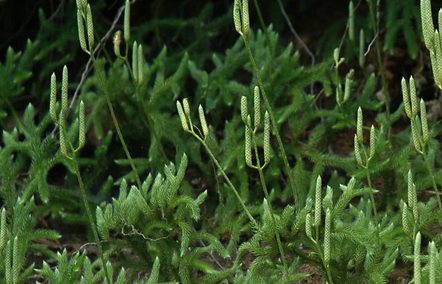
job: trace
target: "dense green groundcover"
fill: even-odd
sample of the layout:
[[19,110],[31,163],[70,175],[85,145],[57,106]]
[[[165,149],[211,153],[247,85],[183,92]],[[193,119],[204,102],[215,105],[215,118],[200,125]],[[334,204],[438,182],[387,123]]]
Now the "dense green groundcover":
[[[3,130],[0,145],[0,283],[239,283],[440,283],[442,279],[442,206],[439,194],[442,182],[440,89],[442,85],[442,45],[435,13],[440,3],[428,0],[354,1],[295,1],[180,1],[114,1],[5,1],[0,1],[0,126]],[[22,10],[22,19],[10,16]]]

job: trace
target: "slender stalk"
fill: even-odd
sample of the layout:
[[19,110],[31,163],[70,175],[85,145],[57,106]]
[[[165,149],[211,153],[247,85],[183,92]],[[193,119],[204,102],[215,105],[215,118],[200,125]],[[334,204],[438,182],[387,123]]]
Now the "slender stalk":
[[[258,153],[258,149],[256,143],[255,134],[253,130],[252,132],[252,137],[254,145],[254,149],[257,163],[257,169],[259,173],[261,183],[265,196],[267,200],[272,220],[274,226],[275,234],[278,246],[281,256],[284,268],[284,271],[285,277],[288,277],[288,268],[286,260],[285,255],[281,241],[280,236],[278,231],[273,209],[271,204],[270,197],[265,181],[264,175],[263,172],[263,168],[265,165],[261,167],[259,158]],[[248,127],[247,125],[244,127]]]
[[[259,228],[257,221],[255,220],[247,208],[241,197],[233,184],[224,171],[214,155],[210,149],[205,141],[194,132],[192,127],[190,132],[204,147],[216,166],[223,176],[228,184],[230,186],[245,212],[251,222],[256,229]],[[192,125],[191,122],[190,125]]]
[[252,52],[249,44],[247,39],[243,37],[246,48],[249,54],[249,57],[256,75],[261,92],[263,98],[265,103],[266,108],[269,114],[272,125],[273,123],[275,135],[277,139],[278,144],[283,160],[289,180],[289,184],[292,191],[293,196],[295,203],[295,208],[300,211],[300,206],[299,193],[296,189],[294,180],[291,168],[289,164],[282,140],[277,127],[277,123],[272,109],[264,88],[258,68]]
[[421,151],[423,152],[421,153],[423,157],[429,173],[431,178],[433,188],[436,194],[436,197],[438,205],[440,210],[442,210],[442,205],[438,189],[434,176],[432,168],[430,164],[427,156],[425,151]]
[[[378,63],[380,69],[382,81],[385,97],[386,112],[387,118],[389,129],[390,127],[390,105],[389,107],[390,99],[387,83],[386,81],[385,70],[384,72],[382,57],[380,44],[379,33],[377,23],[375,18],[373,5],[371,0],[368,0],[369,7],[370,13],[370,18],[372,25],[374,34],[376,38],[375,41],[377,53]],[[389,131],[388,129],[387,138],[389,135],[390,129]]]
[[370,191],[370,198],[372,203],[372,207],[374,212],[374,216],[377,223],[378,222],[378,218],[376,205],[375,203],[374,196],[372,190],[372,184],[371,180],[370,171],[368,167],[369,162],[367,162],[366,173],[368,183]]
[[[323,266],[326,271],[327,277],[329,281],[329,284],[333,284],[333,280],[331,275],[331,271],[330,270],[329,265],[326,264],[325,261],[323,253],[318,241],[312,240],[314,243],[316,247],[316,249],[319,255]],[[318,238],[318,235],[315,237]]]
[[[107,283],[111,284],[112,283],[109,277],[109,275],[107,269],[105,260],[103,254],[103,250],[100,241],[97,229],[97,227],[94,220],[91,209],[90,209],[84,185],[76,157],[76,153],[74,152],[73,156],[71,159],[74,165],[78,181],[81,191],[82,198],[84,203],[93,234],[96,242],[99,253],[99,256],[101,260]],[[60,129],[60,131],[65,131],[64,129]]]
[[[128,149],[121,131],[118,121],[116,117],[107,87],[105,81],[105,77],[103,73],[99,68],[95,68],[101,85],[105,93],[106,97],[107,104],[111,114],[112,119],[116,129],[117,133],[122,145],[133,171],[135,172],[135,176],[138,187],[139,188],[141,188],[142,184],[136,167],[134,163],[130,153]],[[92,52],[91,54],[91,58],[93,62],[95,67],[96,67],[96,61],[95,57]]]
[[269,35],[268,34],[267,28],[264,21],[261,11],[260,7],[257,0],[254,0],[254,4],[257,11],[258,17],[262,28],[266,38],[271,54],[273,54],[273,52]]
[[[428,159],[425,149],[427,145],[423,140],[421,136],[422,135],[418,135],[418,141],[417,141],[422,147],[421,151],[416,151],[422,155],[428,171],[429,175],[430,175],[433,188],[436,194],[437,204],[438,202],[439,210],[440,210],[442,210],[442,202],[441,201],[438,188],[435,179],[432,168]],[[416,118],[415,118],[411,120],[412,125],[414,123],[417,130],[417,122]],[[442,213],[442,211],[441,211],[441,215]]]
[[139,89],[140,89],[140,85],[136,82],[132,69],[127,56],[128,52],[128,44],[126,44],[126,51],[125,56],[120,56],[119,58],[123,59],[129,71],[131,77],[134,84],[135,90],[135,92],[140,102],[138,106],[140,111],[143,115],[147,121],[143,121],[143,122],[147,128],[151,131],[155,138],[159,146],[160,151],[162,156],[165,161],[167,160],[167,156],[163,147],[163,146],[160,141],[160,138],[153,125],[151,120],[147,114],[147,109],[144,98],[141,95]]

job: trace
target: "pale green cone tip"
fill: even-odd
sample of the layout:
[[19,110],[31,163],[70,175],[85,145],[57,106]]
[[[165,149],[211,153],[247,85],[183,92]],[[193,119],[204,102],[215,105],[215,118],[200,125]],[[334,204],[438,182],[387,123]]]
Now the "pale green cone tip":
[[189,129],[186,117],[184,113],[184,111],[180,102],[178,100],[176,103],[177,109],[180,119],[182,126],[183,129],[187,132],[189,132]]
[[236,30],[241,36],[243,35],[242,30],[241,18],[240,14],[241,6],[240,8],[241,3],[240,0],[235,0],[234,2],[233,13],[234,25]]
[[421,248],[421,234],[422,233],[418,232],[415,239],[414,250],[414,284],[420,284],[422,283],[421,268],[421,260],[420,254]]
[[199,111],[199,115],[201,126],[203,131],[204,139],[206,139],[208,137],[209,133],[209,128],[208,128],[204,112],[204,110],[201,104],[200,104],[198,109]]
[[429,284],[436,284],[436,252],[437,254],[436,246],[434,241],[431,241],[429,245],[429,253],[430,257],[429,264],[430,268],[429,269]]
[[420,144],[418,131],[416,127],[416,121],[411,121],[411,126],[412,138],[415,149],[418,153],[421,153],[422,151],[421,144]]
[[86,16],[87,24],[87,30],[89,47],[89,51],[92,52],[93,52],[94,46],[94,29],[92,15],[91,8],[89,4],[87,6]]
[[84,22],[83,14],[79,8],[77,11],[77,20],[78,34],[80,46],[82,50],[88,54],[90,54],[90,53],[87,48],[86,39],[85,33]]
[[331,215],[329,207],[328,209],[327,207],[325,221],[324,240],[324,261],[327,266],[330,262],[331,252]]
[[247,118],[248,114],[247,103],[247,98],[246,96],[242,96],[241,99],[241,117],[243,122],[247,125]]
[[369,157],[370,159],[374,157],[375,153],[376,145],[376,131],[374,126],[372,124],[370,131],[370,150]]
[[260,106],[260,98],[259,87],[257,86],[255,86],[254,91],[254,128],[256,132],[260,126],[261,113]]
[[249,7],[248,0],[242,0],[243,5],[242,12],[242,25],[243,29],[242,29],[244,37],[247,38],[250,31],[250,26],[249,11]]
[[404,77],[402,77],[401,84],[402,93],[403,97],[403,102],[406,114],[410,120],[411,118],[412,120],[412,113],[410,103],[408,88],[406,80]]
[[119,29],[115,34],[113,38],[114,52],[117,57],[121,57],[120,47],[121,41],[121,32]]
[[404,201],[402,212],[402,224],[404,232],[408,235],[410,232],[410,228],[408,222],[408,208]]
[[316,182],[315,199],[315,221],[314,225],[315,227],[319,227],[321,224],[321,207],[322,207],[321,203],[322,183],[322,179],[320,175],[319,175]]
[[143,49],[141,44],[139,44],[138,49],[138,67],[137,65],[138,70],[137,75],[138,73],[138,84],[142,84],[144,80],[144,58]]
[[190,106],[189,102],[187,98],[184,98],[183,101],[184,112],[186,115],[186,116],[190,117]]
[[431,0],[421,0],[420,6],[421,8],[421,16],[422,28],[425,45],[426,45],[428,49],[431,49],[432,45],[433,36],[434,32],[434,28],[432,15],[431,6]]
[[427,119],[425,102],[424,101],[422,98],[420,102],[421,116],[421,124],[422,128],[423,140],[424,144],[427,144],[429,141],[429,132]]
[[56,105],[56,97],[57,93],[56,86],[56,77],[55,73],[52,73],[51,78],[51,82],[50,101],[50,115],[53,122],[57,122]]
[[84,147],[85,143],[86,132],[85,119],[85,111],[84,102],[82,101],[80,102],[79,119],[79,145],[78,149],[80,149]]
[[357,113],[357,127],[356,131],[358,140],[361,145],[363,145],[363,115],[361,107],[359,107]]
[[124,39],[127,45],[129,43],[130,37],[130,1],[128,0],[126,0],[125,6],[124,23]]
[[139,71],[138,64],[138,54],[139,56],[138,49],[138,45],[136,41],[133,43],[132,50],[132,70],[134,78],[134,79],[138,84],[138,69]]
[[359,141],[358,136],[359,135],[355,134],[354,141],[354,150],[355,158],[357,162],[360,166],[363,166],[362,157],[361,157]]
[[61,91],[62,103],[61,101],[62,107],[62,112],[63,116],[65,116],[67,112],[68,106],[68,69],[66,65],[65,65],[63,69],[62,76],[62,84]]
[[249,114],[247,118],[247,123],[245,126],[245,159],[246,163],[249,167],[253,167],[252,162],[252,158],[251,131],[249,127],[247,126],[251,123],[250,121],[251,119]]
[[270,142],[270,120],[268,112],[266,110],[264,120],[264,155],[265,163],[267,163],[269,162],[271,157],[270,156],[271,147]]
[[352,41],[354,41],[355,36],[354,27],[355,26],[354,23],[354,5],[352,1],[350,1],[349,4],[349,39]]
[[415,83],[413,76],[410,76],[410,93],[411,107],[412,117],[414,118],[418,113],[418,112],[417,93]]

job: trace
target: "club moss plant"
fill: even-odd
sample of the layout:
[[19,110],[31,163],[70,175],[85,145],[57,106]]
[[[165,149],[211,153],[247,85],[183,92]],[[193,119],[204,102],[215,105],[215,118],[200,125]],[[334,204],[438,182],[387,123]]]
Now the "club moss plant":
[[[107,35],[114,34],[111,53],[100,37],[94,3],[78,0],[76,4],[79,47],[90,59],[94,71],[81,80],[78,99],[69,104],[68,92],[75,87],[75,79],[68,80],[68,67],[63,68],[60,89],[55,73],[46,79],[48,85],[46,107],[35,109],[31,103],[22,112],[10,102],[21,93],[31,68],[27,62],[39,45],[29,42],[23,54],[9,50],[0,71],[16,81],[17,86],[0,83],[2,101],[9,102],[0,111],[11,116],[9,120],[0,119],[3,130],[0,148],[0,260],[0,283],[144,283],[242,283],[294,283],[311,277],[308,271],[316,271],[322,283],[389,283],[398,263],[413,270],[412,283],[437,283],[442,276],[438,269],[442,264],[440,224],[442,209],[439,192],[442,181],[439,138],[442,130],[434,118],[436,114],[419,96],[420,87],[414,79],[401,79],[402,101],[398,106],[389,102],[396,94],[387,89],[380,45],[383,29],[376,15],[382,7],[371,1],[348,5],[348,38],[344,33],[332,56],[313,66],[305,67],[292,44],[284,46],[272,26],[264,27],[264,15],[258,10],[262,31],[254,28],[254,13],[247,0],[232,1],[229,12],[215,21],[221,26],[227,20],[240,36],[230,48],[222,52],[204,51],[198,43],[209,39],[195,32],[195,44],[182,51],[165,48],[154,55],[145,41],[148,33],[131,29],[131,14],[136,1],[125,1],[119,11],[123,18],[121,31],[110,29]],[[439,32],[433,25],[430,0],[421,0],[423,41],[429,52],[437,88],[438,84]],[[388,13],[385,47],[390,51],[397,33],[390,22],[401,9],[389,3],[385,8]],[[86,229],[78,247],[65,246],[66,233],[59,223]],[[359,69],[370,64],[365,36],[375,47],[380,68],[372,73]],[[208,26],[214,31],[206,15],[199,15],[188,24],[201,30]],[[407,19],[398,24],[406,35],[414,32]],[[382,83],[386,99],[377,99],[378,81]],[[369,14],[365,24],[359,11],[366,4]],[[180,18],[174,20],[170,27],[187,27]],[[340,137],[351,142],[347,148],[339,147]],[[362,28],[357,47],[355,29]],[[416,10],[403,11],[416,18]],[[155,23],[146,24],[142,30],[149,30]],[[8,127],[7,121],[14,121],[14,127]],[[413,57],[413,45],[407,44]],[[56,99],[61,88],[61,99]]]

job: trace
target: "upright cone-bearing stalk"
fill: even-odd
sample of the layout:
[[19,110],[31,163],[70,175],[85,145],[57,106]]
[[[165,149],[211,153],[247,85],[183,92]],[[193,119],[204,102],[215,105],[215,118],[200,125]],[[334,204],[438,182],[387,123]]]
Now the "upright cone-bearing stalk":
[[268,112],[266,110],[264,120],[264,156],[265,162],[266,164],[270,162],[270,157],[271,159],[270,152],[271,147],[270,142],[270,120]]
[[259,157],[255,157],[257,158],[255,166],[252,162],[252,158],[253,148],[255,144],[253,139],[256,139],[256,132],[259,130],[261,121],[261,106],[259,86],[254,86],[254,96],[253,98],[254,102],[254,106],[253,113],[254,117],[253,128],[252,125],[251,117],[248,113],[247,102],[247,97],[243,96],[241,98],[241,117],[245,125],[245,154],[246,164],[250,167],[257,169],[263,169],[270,161],[271,156],[270,133],[270,116],[267,110],[265,113],[264,122],[263,144],[264,152],[264,164],[258,161]]
[[144,60],[143,49],[141,44],[139,44],[138,49],[138,54],[137,58],[138,60],[136,68],[138,68],[138,73],[137,71],[138,76],[137,80],[138,84],[142,84],[144,80]]
[[432,15],[431,6],[431,0],[421,0],[421,16],[422,28],[424,40],[426,47],[430,50],[430,52],[433,47],[433,38],[435,29],[434,28]]
[[76,0],[77,9],[81,10],[86,8],[87,2],[87,0]]
[[250,31],[250,27],[249,10],[248,0],[235,0],[234,3],[233,12],[233,16],[235,28],[238,33],[246,38],[247,38]]
[[416,187],[413,181],[412,176],[411,169],[408,174],[408,205],[411,209],[413,214],[414,222],[416,224],[418,220],[418,213],[417,196]]
[[5,249],[5,277],[6,283],[12,283],[12,273],[11,264],[12,260],[11,249],[11,240],[8,240]]
[[421,284],[421,264],[420,260],[421,240],[421,234],[422,233],[418,232],[415,239],[414,250],[414,284]]
[[328,209],[327,207],[325,221],[324,240],[324,259],[325,265],[327,265],[328,266],[330,262],[331,250],[331,215],[329,207]]
[[184,100],[183,98],[183,103],[184,111],[186,115],[186,116],[190,117],[190,106],[189,102],[187,98],[185,98]]
[[130,1],[128,0],[126,0],[125,6],[124,21],[124,39],[127,45],[129,43],[130,39]]
[[407,189],[408,201],[408,205],[411,209],[412,208],[414,204],[413,199],[413,182],[411,170],[409,170],[408,175],[408,180],[407,185],[408,185]]
[[89,51],[92,52],[93,52],[94,46],[94,31],[92,15],[91,8],[89,4],[87,6],[86,16],[87,26],[87,30],[89,47]]
[[57,122],[56,105],[56,96],[57,92],[56,81],[56,76],[54,72],[51,77],[51,83],[50,102],[50,108],[49,106],[50,111],[50,115],[53,122]]
[[354,139],[354,152],[357,163],[361,166],[363,166],[363,163],[360,151],[360,148],[358,136],[359,135],[355,134]]
[[357,126],[356,131],[358,140],[361,145],[363,144],[363,116],[361,107],[358,108],[357,117]]
[[[68,148],[70,144],[67,140],[66,131],[67,133],[66,124],[66,118],[68,107],[68,70],[67,66],[64,66],[62,76],[61,99],[61,110],[58,118],[57,116],[56,109],[57,92],[56,81],[56,76],[54,72],[51,76],[51,82],[50,105],[50,115],[52,120],[60,127],[59,134],[60,151],[64,156],[69,157]],[[86,135],[85,116],[85,109],[84,102],[80,100],[79,113],[79,145],[77,149],[71,149],[75,152],[79,151],[85,144]]]
[[241,16],[241,1],[239,0],[235,0],[234,3],[233,12],[233,16],[235,28],[238,33],[242,36],[243,35],[242,31]]
[[133,43],[132,54],[132,70],[135,81],[139,80],[138,79],[138,69],[139,71],[138,64],[138,57],[139,53],[138,52],[138,45],[136,41]]
[[321,176],[318,176],[316,183],[315,198],[315,220],[314,225],[316,228],[320,226],[321,224],[321,200],[322,184],[322,180]]
[[85,32],[84,23],[83,11],[81,9],[77,9],[77,19],[78,33],[80,46],[84,52],[90,54],[87,48]]
[[241,117],[243,122],[247,125],[248,108],[247,107],[247,98],[246,96],[242,96],[241,99]]
[[423,35],[425,44],[427,48],[430,52],[430,57],[432,64],[434,79],[437,86],[441,89],[442,87],[442,44],[440,40],[440,32],[442,28],[442,11],[439,9],[438,20],[438,30],[435,30],[433,22],[432,12],[431,5],[431,0],[421,0],[421,18]]
[[422,98],[420,102],[421,118],[421,124],[422,128],[423,140],[424,144],[427,144],[429,141],[429,132],[427,120],[426,109],[425,103],[423,99]]
[[256,131],[260,126],[261,113],[260,98],[259,87],[257,86],[255,86],[254,91],[254,130]]
[[178,100],[176,104],[178,112],[183,129],[187,132],[191,131],[190,130],[187,121],[186,116],[184,112],[183,108],[180,102]]
[[6,210],[4,207],[1,211],[0,220],[0,251],[2,251],[6,244],[6,225],[7,227],[6,218]]
[[354,74],[354,69],[351,69],[347,75],[346,76],[344,92],[344,97],[342,103],[344,103],[348,101],[350,97],[351,87],[351,83],[352,85],[353,79],[352,81]]
[[208,128],[205,116],[203,107],[200,104],[199,107],[199,116],[202,129],[204,137],[205,140],[208,137],[209,133],[209,128]]
[[419,134],[416,126],[416,122],[415,124],[413,120],[411,123],[411,128],[413,143],[416,151],[420,153],[422,153],[422,150],[421,145],[419,139]]
[[61,102],[62,111],[62,115],[65,116],[67,112],[68,106],[68,69],[66,65],[65,65],[63,69],[62,78],[61,97],[62,101]]
[[84,102],[82,101],[80,102],[79,119],[79,144],[78,149],[80,149],[84,147],[85,143],[85,131],[86,133],[85,124],[85,115]]
[[66,157],[68,157],[67,145],[66,138],[65,130],[64,129],[65,119],[61,114],[60,116],[59,123],[61,130],[60,128],[59,135],[59,140],[61,153]]
[[374,157],[376,148],[376,132],[374,127],[372,124],[370,131],[370,150],[369,159],[372,159]]
[[114,51],[114,52],[117,57],[121,57],[120,47],[121,41],[121,32],[119,29],[115,34],[113,39]]
[[430,257],[429,264],[430,268],[429,269],[429,284],[436,284],[436,252],[437,254],[436,246],[434,241],[431,241],[429,245],[429,259]]
[[408,208],[406,203],[404,202],[403,201],[402,214],[402,225],[404,232],[408,235],[410,233],[410,229],[408,221]]
[[14,239],[13,244],[12,266],[12,282],[10,283],[15,283],[13,284],[19,283],[20,268],[19,253],[19,243],[17,235]]
[[[411,109],[409,96],[407,83],[404,77],[403,77],[401,81],[401,85],[403,98],[403,102],[406,114],[410,120],[411,118],[412,120],[412,114]],[[413,77],[410,77],[410,81],[413,80]]]
[[350,1],[349,6],[349,21],[348,19],[349,25],[349,39],[352,41],[354,41],[354,33],[355,35],[354,28],[354,5],[352,1]]
[[250,127],[246,126],[251,124],[251,119],[249,114],[247,117],[247,124],[245,127],[245,159],[246,163],[249,167],[253,167],[252,158],[252,151],[251,132]]

